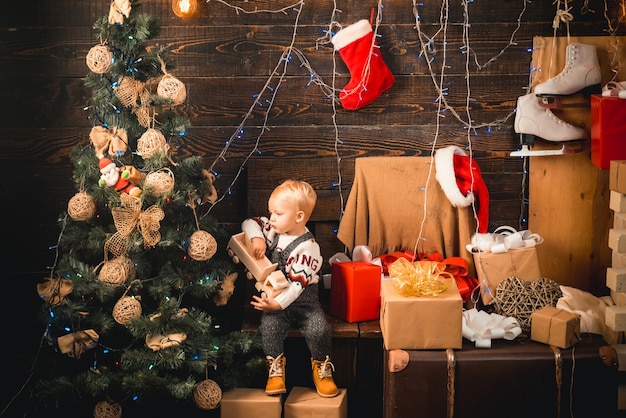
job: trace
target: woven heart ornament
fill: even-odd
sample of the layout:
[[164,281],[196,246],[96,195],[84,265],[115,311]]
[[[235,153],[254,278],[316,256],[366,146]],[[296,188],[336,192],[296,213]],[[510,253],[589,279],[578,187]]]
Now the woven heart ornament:
[[523,280],[515,276],[510,276],[499,283],[496,289],[495,299],[502,315],[517,319],[522,329],[526,331],[530,330],[531,325],[530,318],[534,312],[544,307],[549,306],[555,307],[558,301],[563,295],[559,284],[547,278],[542,278],[532,281]]

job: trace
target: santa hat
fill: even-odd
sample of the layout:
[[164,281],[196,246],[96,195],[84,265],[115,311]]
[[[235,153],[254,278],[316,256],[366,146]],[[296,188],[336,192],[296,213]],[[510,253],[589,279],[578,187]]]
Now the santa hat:
[[478,232],[482,234],[487,233],[489,220],[489,193],[476,160],[470,158],[463,150],[456,146],[448,146],[448,147],[436,150],[435,157],[436,177],[442,189],[451,203],[455,207],[469,207],[476,199]]
[[114,163],[109,159],[105,157],[104,157],[99,160],[99,168],[101,173],[104,174],[108,172],[116,167]]

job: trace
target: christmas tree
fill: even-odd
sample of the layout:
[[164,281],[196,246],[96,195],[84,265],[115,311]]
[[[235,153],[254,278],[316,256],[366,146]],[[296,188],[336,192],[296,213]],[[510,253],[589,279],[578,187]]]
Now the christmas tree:
[[70,408],[78,416],[79,407],[91,409],[96,417],[134,416],[132,410],[165,412],[173,405],[176,411],[188,405],[200,411],[216,409],[221,399],[222,389],[246,384],[264,371],[265,366],[256,337],[221,325],[218,315],[230,299],[238,274],[225,248],[230,234],[204,209],[216,201],[215,177],[204,168],[201,156],[176,156],[178,146],[191,122],[176,110],[186,99],[185,85],[168,72],[176,67],[167,50],[158,46],[147,47],[147,42],[158,35],[158,19],[136,11],[130,0],[113,0],[109,13],[94,23],[96,44],[86,56],[89,71],[84,84],[93,93],[86,109],[93,126],[88,140],[72,149],[73,179],[77,191],[58,220],[61,231],[50,276],[36,286],[42,301],[42,319],[47,325],[34,397],[42,409]]

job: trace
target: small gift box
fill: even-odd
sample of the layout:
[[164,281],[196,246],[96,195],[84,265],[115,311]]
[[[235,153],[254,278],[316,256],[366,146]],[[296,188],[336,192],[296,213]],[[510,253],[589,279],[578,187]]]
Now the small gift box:
[[268,396],[263,389],[253,388],[234,388],[223,393],[220,405],[220,414],[221,418],[237,418],[249,416],[253,416],[256,418],[281,418],[282,412],[282,405],[280,397]]
[[349,262],[338,262],[332,263],[330,313],[350,323],[378,319],[380,307],[381,266],[362,261],[351,261]]
[[610,162],[609,179],[609,189],[626,195],[626,160],[613,160]]
[[319,396],[315,390],[311,388],[299,387],[295,386],[290,392],[284,404],[284,418],[311,418],[315,417],[334,418],[347,418],[347,389],[339,389],[339,393],[336,397],[326,398]]
[[610,168],[610,160],[622,160],[626,159],[626,100],[615,97],[604,97],[600,95],[591,95],[591,160],[594,165],[601,169],[606,169]]
[[474,259],[478,278],[483,287],[481,297],[484,304],[492,303],[496,288],[501,281],[511,276],[515,276],[523,280],[532,281],[541,278],[541,274],[539,264],[536,247],[530,247],[511,250],[504,253],[474,253]]
[[[384,345],[386,350],[403,349],[445,349],[449,348],[458,349],[462,348],[462,322],[463,302],[455,281],[452,277],[440,281],[436,278],[420,277],[416,281],[425,281],[424,286],[409,279],[398,281],[396,276],[389,279],[383,280],[381,290],[382,298],[381,303],[380,324]],[[397,274],[391,265],[390,274]],[[417,292],[420,296],[410,296]],[[406,264],[407,260],[398,259]]]
[[556,308],[551,306],[548,306],[534,312],[531,316],[531,339],[535,341],[561,348],[568,348],[576,343],[580,340],[580,318],[576,315],[568,311]]

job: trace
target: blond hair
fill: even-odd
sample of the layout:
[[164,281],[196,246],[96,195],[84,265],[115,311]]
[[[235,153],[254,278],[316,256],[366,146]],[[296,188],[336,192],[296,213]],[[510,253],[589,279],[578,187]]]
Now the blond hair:
[[316,193],[311,185],[304,181],[290,179],[285,181],[276,187],[272,192],[270,197],[286,200],[295,203],[298,210],[302,211],[305,215],[305,219],[308,220],[312,213],[316,203],[317,197]]

